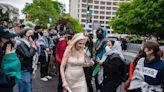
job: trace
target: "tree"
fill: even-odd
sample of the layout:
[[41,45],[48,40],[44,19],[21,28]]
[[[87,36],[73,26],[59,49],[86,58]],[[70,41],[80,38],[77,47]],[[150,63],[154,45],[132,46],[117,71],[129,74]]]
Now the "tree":
[[160,35],[164,33],[164,26],[163,28],[164,22],[164,1],[162,0],[134,0],[131,2],[125,2],[120,4],[119,7],[119,8],[116,13],[116,17],[113,19],[109,25],[112,26],[112,27],[116,32],[121,33],[126,33],[142,35],[153,35],[162,37],[162,35]]
[[29,14],[29,19],[34,22],[37,20],[37,25],[39,25],[45,28],[47,27],[48,22],[48,18],[50,17],[52,18],[52,22],[51,25],[52,25],[57,22],[57,21],[60,17],[62,12],[63,13],[64,12],[64,8],[58,1],[44,0],[33,0],[33,3],[31,4],[26,4],[25,8],[23,9],[23,13],[25,13]]
[[84,32],[83,26],[77,21],[79,20],[75,20],[77,19],[70,17],[72,16],[66,16],[66,20],[67,19],[72,22],[72,26],[76,33],[83,32]]
[[70,16],[64,16],[66,17],[62,18],[59,20],[58,21],[57,25],[64,25],[66,27],[66,31],[70,31],[70,29],[72,29],[76,32],[75,33],[83,32],[86,30],[84,30],[82,25],[78,22],[79,21],[74,18]]
[[66,11],[64,7],[64,5],[57,1],[52,1],[53,5],[53,6],[56,10],[58,14],[59,13],[60,16],[64,16],[65,15],[65,11]]

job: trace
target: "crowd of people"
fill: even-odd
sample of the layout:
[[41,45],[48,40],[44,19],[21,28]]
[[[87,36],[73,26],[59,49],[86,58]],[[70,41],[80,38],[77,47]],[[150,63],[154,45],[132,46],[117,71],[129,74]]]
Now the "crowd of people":
[[[13,88],[17,83],[19,92],[32,92],[32,77],[35,77],[37,69],[40,69],[40,81],[48,81],[52,79],[52,72],[59,77],[57,91],[60,92],[109,92],[116,92],[118,87],[121,85],[124,79],[125,71],[125,58],[122,52],[122,48],[120,42],[116,40],[112,40],[106,36],[107,32],[101,28],[96,29],[96,34],[97,40],[95,44],[93,41],[93,34],[87,33],[77,33],[72,29],[66,30],[64,25],[48,29],[43,29],[39,26],[35,26],[34,28],[30,28],[20,24],[16,24],[15,26],[9,28],[6,22],[2,22],[0,26],[0,92],[12,92]],[[140,52],[132,61],[130,65],[129,73],[129,77],[127,81],[124,86],[126,91],[133,92],[164,92],[164,63],[161,58],[163,54],[156,39],[150,38],[142,43]],[[52,60],[56,69],[56,71],[49,67]],[[95,85],[96,91],[94,88],[93,81]],[[39,68],[37,67],[39,62]]]

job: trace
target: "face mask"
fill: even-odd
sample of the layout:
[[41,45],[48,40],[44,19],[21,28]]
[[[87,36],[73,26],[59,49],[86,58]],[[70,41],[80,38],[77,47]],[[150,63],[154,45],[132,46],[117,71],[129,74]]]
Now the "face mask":
[[97,38],[100,39],[104,36],[101,34],[97,34]]
[[43,36],[48,37],[48,35],[47,34],[43,34]]
[[43,36],[43,33],[42,32],[38,33],[42,36]]
[[31,37],[34,42],[35,38],[34,35],[30,35],[32,36],[28,36],[28,41]]
[[107,47],[106,45],[105,50],[107,52],[111,51],[111,50],[108,45]]

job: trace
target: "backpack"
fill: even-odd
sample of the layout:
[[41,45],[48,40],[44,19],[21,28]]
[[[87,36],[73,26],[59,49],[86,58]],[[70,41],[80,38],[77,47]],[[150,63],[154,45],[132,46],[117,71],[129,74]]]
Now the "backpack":
[[113,60],[112,59],[117,57],[118,59],[119,57],[122,62],[123,66],[123,69],[124,67],[122,74],[122,82],[126,82],[128,78],[128,74],[129,64],[131,63],[127,62],[127,60],[126,59],[122,60],[121,58],[119,55],[120,54],[114,54],[113,52],[112,56],[111,54],[109,60]]

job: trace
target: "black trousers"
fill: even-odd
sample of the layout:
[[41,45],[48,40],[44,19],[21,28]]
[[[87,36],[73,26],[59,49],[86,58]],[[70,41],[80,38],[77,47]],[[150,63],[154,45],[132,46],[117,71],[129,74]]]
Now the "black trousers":
[[122,82],[118,82],[112,81],[107,79],[107,81],[105,78],[101,87],[101,92],[110,92],[108,91],[112,92],[116,92],[117,89],[121,83]]
[[127,92],[141,92],[141,89],[139,88],[137,89],[130,90]]
[[59,77],[58,82],[57,92],[63,92],[62,81],[61,75],[60,72],[60,63],[58,66],[59,73]]
[[39,61],[41,64],[40,70],[41,78],[43,78],[47,76],[48,76],[48,71],[50,59],[50,55],[48,55],[48,62],[46,62],[46,57],[39,57]]
[[86,67],[88,68],[84,68],[85,78],[86,76],[86,81],[89,91],[87,92],[93,92],[93,89],[91,81],[92,81],[92,77],[93,67]]

